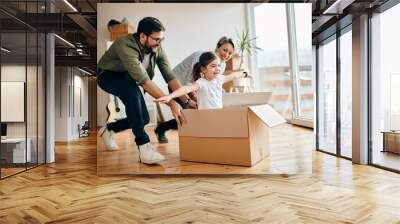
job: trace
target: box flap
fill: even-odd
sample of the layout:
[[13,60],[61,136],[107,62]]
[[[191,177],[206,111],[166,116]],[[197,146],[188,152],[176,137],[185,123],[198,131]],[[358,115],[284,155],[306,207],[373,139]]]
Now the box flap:
[[223,96],[223,104],[224,108],[229,107],[239,106],[252,105],[256,105],[267,104],[269,101],[271,97],[272,93],[270,92],[256,92],[252,93],[224,93]]
[[183,110],[183,113],[188,123],[182,125],[179,129],[179,136],[198,137],[239,137],[243,138],[248,137],[248,124],[247,115],[248,111],[247,107],[239,107],[235,108],[214,109],[206,110]]
[[260,118],[264,123],[270,127],[273,127],[281,124],[286,123],[286,120],[274,109],[270,106],[266,104],[263,105],[254,106],[250,106],[249,109],[250,110],[256,114],[258,118]]
[[252,164],[254,164],[266,157],[270,154],[269,151],[270,146],[269,141],[269,127],[263,122],[261,122],[259,117],[253,112],[249,112],[248,116],[249,128],[249,140],[251,152],[251,158]]

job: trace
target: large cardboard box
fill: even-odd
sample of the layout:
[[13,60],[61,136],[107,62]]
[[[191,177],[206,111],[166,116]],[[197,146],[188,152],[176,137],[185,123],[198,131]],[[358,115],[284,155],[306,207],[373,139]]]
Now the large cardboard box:
[[247,166],[253,166],[269,155],[269,132],[276,126],[286,122],[284,118],[270,106],[267,104],[272,93],[266,92],[260,93],[229,93],[225,94],[223,99],[224,109],[204,110],[184,110],[183,113],[188,123],[182,125],[179,129],[179,141],[180,159],[186,161]]

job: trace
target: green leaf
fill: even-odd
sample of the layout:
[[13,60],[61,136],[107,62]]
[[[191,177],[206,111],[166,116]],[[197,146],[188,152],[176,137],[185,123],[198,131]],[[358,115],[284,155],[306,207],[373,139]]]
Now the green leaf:
[[255,40],[256,42],[257,37],[250,37],[250,32],[247,30],[242,30],[242,31],[239,35],[239,33],[236,29],[237,38],[238,36],[237,46],[239,46],[238,52],[241,57],[243,57],[244,53],[245,52],[246,52],[251,55],[254,49],[255,50],[261,50],[262,52],[262,49],[257,46],[256,45]]

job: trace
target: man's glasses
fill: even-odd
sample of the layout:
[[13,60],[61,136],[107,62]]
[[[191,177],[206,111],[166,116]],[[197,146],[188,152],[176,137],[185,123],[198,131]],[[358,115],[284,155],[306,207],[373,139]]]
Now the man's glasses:
[[155,38],[150,35],[147,37],[149,37],[155,41],[156,41],[157,44],[160,44],[165,38],[166,37],[159,38]]

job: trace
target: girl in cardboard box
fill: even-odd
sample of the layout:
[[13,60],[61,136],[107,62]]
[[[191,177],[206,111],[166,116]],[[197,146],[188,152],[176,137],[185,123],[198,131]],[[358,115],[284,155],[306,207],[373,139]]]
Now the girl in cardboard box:
[[222,75],[218,67],[219,59],[214,52],[209,51],[202,54],[201,55],[198,62],[194,66],[192,75],[195,82],[193,84],[184,86],[176,90],[170,94],[162,97],[155,100],[155,102],[159,102],[167,104],[173,99],[184,95],[192,92],[196,92],[198,109],[219,109],[223,107],[222,101],[223,89],[223,84],[230,81],[234,79],[240,78],[247,77],[248,72],[238,73],[234,73],[230,75]]
[[[173,71],[176,75],[176,78],[184,85],[190,85],[194,82],[192,73],[194,65],[198,62],[201,55],[204,51],[196,51],[187,57],[180,63],[174,67]],[[235,46],[232,39],[224,36],[218,40],[214,53],[218,56],[219,60],[218,68],[219,68],[221,74],[225,73],[226,62],[231,59],[235,49]],[[162,143],[167,143],[168,139],[165,134],[166,131],[171,130],[176,130],[178,127],[176,120],[174,119],[159,123],[155,129],[155,133],[159,142]],[[193,108],[193,109],[197,108],[197,97],[193,92],[186,95],[188,99],[185,101],[180,99],[183,97],[173,99],[184,109]],[[174,90],[169,89],[170,93]]]

